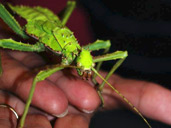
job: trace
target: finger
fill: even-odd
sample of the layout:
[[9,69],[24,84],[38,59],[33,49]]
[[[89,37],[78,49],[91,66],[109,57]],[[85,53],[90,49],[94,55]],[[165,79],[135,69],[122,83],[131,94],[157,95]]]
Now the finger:
[[98,95],[95,89],[87,82],[77,77],[72,75],[71,73],[67,72],[64,73],[68,75],[62,75],[55,80],[58,74],[54,74],[48,78],[51,80],[60,88],[64,91],[67,96],[68,99],[70,103],[71,104],[75,106],[81,110],[85,112],[90,113],[96,109],[99,105],[100,104],[100,100]]
[[168,124],[171,124],[171,118],[170,116],[171,112],[170,107],[171,109],[171,91],[156,84],[152,83],[144,83],[143,90],[142,88],[141,94],[139,94],[140,97],[138,103],[137,103],[139,107],[140,111],[149,117],[153,119],[161,121]]
[[44,60],[37,54],[30,52],[26,52],[16,51],[8,50],[8,52],[6,52],[6,53],[16,60],[23,64],[24,65],[29,68],[35,68],[39,66],[41,66],[45,64]]
[[[2,85],[1,88],[9,90],[13,92],[19,96],[26,101],[27,98],[29,94],[29,90],[32,84],[33,78],[33,74],[29,74],[28,68],[21,64],[17,61],[13,59],[9,56],[4,53],[5,54],[1,53],[3,54],[2,59],[3,60],[2,62],[4,71],[2,76],[0,80]],[[61,116],[65,115],[67,111],[68,101],[64,93],[57,87],[55,87],[53,83],[45,80],[45,81],[40,82],[36,85],[36,89],[33,97],[32,104],[43,110],[56,116]]]
[[[164,88],[157,84],[149,82],[141,81],[136,80],[126,79],[119,77],[112,76],[112,77],[109,81],[127,98],[139,111],[150,118],[161,121],[168,124],[171,124],[171,116],[170,118],[171,110],[171,91],[165,88]],[[118,99],[118,95],[115,94],[109,87],[105,87],[103,91],[104,94],[111,97],[108,99],[107,99],[105,103],[108,105],[109,103],[111,106],[111,101],[113,96],[113,99]]]
[[62,118],[57,119],[56,123],[55,124],[54,128],[88,128],[89,126],[89,122],[90,122],[89,118],[83,115],[79,114],[68,114],[68,115]]
[[46,117],[42,115],[34,114],[29,114],[26,118],[25,125],[24,126],[28,128],[52,128],[50,123]]
[[[22,115],[25,105],[19,98],[9,92],[0,90],[0,104],[6,104],[12,107],[16,112],[18,116],[22,116]],[[32,107],[30,107],[29,110],[29,112],[27,113],[32,114],[40,114],[45,116],[49,119],[47,120],[53,120],[54,118],[54,116],[52,116],[49,114],[44,112],[39,109]]]
[[8,92],[2,91],[0,91],[0,104],[6,104],[10,106],[17,112],[18,116],[21,116],[23,112],[25,104],[19,99],[13,95]]
[[17,119],[13,112],[8,108],[6,107],[0,107],[0,128],[15,128],[17,125]]

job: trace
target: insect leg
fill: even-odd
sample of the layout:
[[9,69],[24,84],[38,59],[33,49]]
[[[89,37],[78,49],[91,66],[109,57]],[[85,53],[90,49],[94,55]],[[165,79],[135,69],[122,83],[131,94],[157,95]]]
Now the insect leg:
[[[20,42],[15,41],[11,39],[0,39],[0,47],[14,50],[24,51],[28,51],[35,52],[33,51],[40,52],[45,51],[45,48],[43,44],[38,42],[35,44],[27,44]],[[0,76],[2,73],[2,69],[1,60],[1,56],[0,58]]]
[[[100,56],[94,57],[94,60],[92,61],[97,62],[106,61],[110,60],[114,60],[119,59],[116,63],[116,64],[113,65],[113,66],[107,75],[106,74],[105,80],[107,81],[109,78],[114,72],[123,62],[127,56],[127,54],[128,56],[127,51],[116,51],[116,52]],[[100,83],[100,85],[99,89],[102,90],[104,86],[105,82],[104,80],[101,85]]]
[[102,80],[116,92],[129,106],[141,117],[148,126],[150,128],[152,128],[150,124],[149,123],[145,118],[135,106],[124,96],[123,95],[122,93],[121,93],[114,87],[105,79],[93,68],[92,69]]
[[20,42],[15,41],[11,39],[0,39],[0,47],[14,50],[23,51],[27,51],[34,52],[34,51],[38,52],[45,51],[45,48],[43,44],[38,42],[35,44],[28,44]]
[[48,68],[50,67],[47,67],[47,69],[42,70],[39,72],[38,73],[34,78],[33,81],[30,91],[28,98],[26,102],[25,108],[22,116],[20,120],[19,125],[18,127],[21,128],[23,128],[25,120],[26,117],[31,103],[32,99],[35,89],[37,82],[38,82],[42,81],[54,73],[58,71],[63,69],[65,67],[62,65],[57,65],[53,67]]
[[[119,59],[113,66],[107,75],[106,74],[105,80],[107,81],[109,78],[114,72],[123,62],[127,56],[127,51],[116,51],[116,52],[108,54],[95,57],[94,57],[93,61],[96,63],[97,62],[106,61]],[[102,106],[104,105],[104,101],[102,96],[101,93],[102,89],[103,90],[105,82],[106,83],[103,79],[103,82],[100,84],[99,85],[96,80],[95,78],[93,82],[96,86],[97,83],[98,85],[98,93],[102,101]],[[95,73],[96,75],[98,74],[96,73]]]
[[94,62],[106,61],[111,60],[119,59],[109,72],[104,79],[102,76],[95,70],[97,69],[92,68],[92,71],[100,77],[103,81],[99,86],[98,89],[98,93],[102,101],[102,106],[104,105],[104,101],[101,93],[104,87],[104,85],[105,83],[113,89],[111,90],[114,90],[128,105],[141,117],[148,126],[150,128],[151,128],[151,126],[145,118],[135,106],[121,93],[114,87],[108,82],[109,77],[113,74],[116,69],[121,65],[126,58],[128,56],[127,51],[116,51],[116,52],[109,54],[104,55],[95,57],[94,60]]
[[17,34],[26,39],[27,37],[28,39],[28,37],[23,30],[19,24],[15,19],[7,10],[1,3],[0,5],[0,18],[2,18],[5,23]]
[[76,2],[74,1],[68,1],[67,4],[66,8],[62,11],[62,13],[61,20],[63,25],[65,25],[68,20],[76,5]]
[[96,51],[102,49],[109,49],[111,45],[111,44],[110,40],[96,40],[96,41],[87,45],[83,46],[84,49],[91,51]]

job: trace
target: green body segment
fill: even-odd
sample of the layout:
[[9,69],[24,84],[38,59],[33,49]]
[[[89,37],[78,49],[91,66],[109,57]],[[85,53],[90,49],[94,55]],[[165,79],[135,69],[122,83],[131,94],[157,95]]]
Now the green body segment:
[[58,43],[53,34],[53,31],[52,31],[56,25],[52,22],[47,20],[47,21],[38,20],[35,20],[28,22],[25,27],[26,27],[26,33],[29,33],[27,34],[39,40],[39,42],[43,43],[46,46],[55,51],[62,51],[62,48],[60,44]]
[[13,6],[9,4],[10,8],[20,16],[25,19],[26,19],[27,23],[25,26],[25,30],[27,34],[37,39],[47,47],[51,49],[51,50],[60,54],[61,53],[65,59],[63,60],[63,64],[70,64],[75,58],[78,54],[78,52],[81,48],[72,32],[66,27],[62,25],[62,23],[59,19],[54,13],[49,10],[45,8],[39,7],[33,7],[33,8],[25,6]]
[[93,61],[93,59],[89,51],[84,49],[83,48],[80,54],[77,58],[76,61],[78,66],[81,67],[83,68],[81,69],[88,70],[92,70],[90,69],[94,66]]

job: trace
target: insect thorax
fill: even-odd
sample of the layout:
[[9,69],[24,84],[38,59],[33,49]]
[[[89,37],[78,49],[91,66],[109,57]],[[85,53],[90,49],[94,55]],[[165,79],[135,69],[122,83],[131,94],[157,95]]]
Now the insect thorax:
[[53,32],[54,36],[56,40],[59,44],[62,50],[61,51],[63,59],[62,57],[62,63],[65,64],[71,64],[75,58],[77,55],[78,57],[79,52],[81,48],[79,44],[78,43],[78,42],[73,34],[73,32],[71,32],[68,28],[64,27],[59,29],[57,28],[56,27],[54,31]]
[[78,66],[79,68],[77,70],[78,74],[84,77],[85,76],[83,76],[85,72],[87,75],[87,73],[91,75],[91,71],[92,67],[94,67],[93,59],[91,54],[89,53],[91,52],[82,48],[79,54],[76,59],[77,68]]

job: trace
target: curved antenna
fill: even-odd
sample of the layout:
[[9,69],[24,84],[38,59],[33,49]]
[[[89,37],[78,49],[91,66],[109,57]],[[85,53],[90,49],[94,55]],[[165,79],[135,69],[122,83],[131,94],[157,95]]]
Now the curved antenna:
[[121,93],[107,81],[95,70],[97,69],[92,68],[92,71],[98,75],[103,81],[117,93],[130,107],[141,117],[148,126],[150,128],[152,128],[150,124],[149,123],[145,118],[135,106]]

